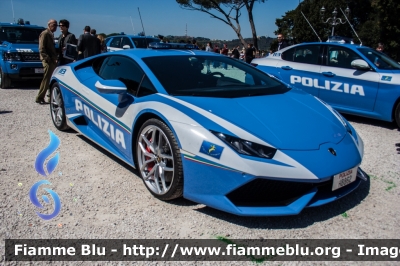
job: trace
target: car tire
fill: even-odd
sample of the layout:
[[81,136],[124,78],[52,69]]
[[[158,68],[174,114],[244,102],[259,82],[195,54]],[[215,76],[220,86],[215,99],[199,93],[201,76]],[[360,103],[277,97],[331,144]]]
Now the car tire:
[[11,86],[11,79],[3,72],[1,68],[0,69],[0,87],[1,89],[5,89]]
[[400,102],[399,102],[396,107],[394,114],[395,118],[395,122],[396,122],[398,128],[400,128]]
[[181,197],[183,193],[183,169],[180,151],[174,135],[168,126],[158,119],[153,118],[146,121],[140,128],[136,141],[136,166],[145,185],[152,195],[161,200],[170,200]]
[[65,110],[64,103],[60,87],[58,83],[57,82],[52,85],[50,93],[50,111],[53,123],[56,128],[61,131],[65,131],[66,130],[70,128],[67,124]]

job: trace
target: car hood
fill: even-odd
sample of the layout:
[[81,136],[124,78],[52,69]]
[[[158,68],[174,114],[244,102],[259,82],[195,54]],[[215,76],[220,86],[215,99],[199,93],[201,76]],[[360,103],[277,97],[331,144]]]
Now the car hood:
[[8,50],[12,52],[18,52],[16,51],[23,52],[38,52],[38,44],[33,44],[27,43],[19,44],[13,43],[3,42],[2,46],[4,47]]
[[[312,150],[319,149],[319,146],[324,143],[338,143],[343,139],[346,133],[346,129],[336,116],[323,104],[312,96],[299,90],[294,89],[284,94],[246,97],[238,98],[216,98],[184,96],[175,97],[201,108],[214,115],[218,116],[252,134],[279,149],[298,150]],[[206,128],[212,131],[213,128]]]

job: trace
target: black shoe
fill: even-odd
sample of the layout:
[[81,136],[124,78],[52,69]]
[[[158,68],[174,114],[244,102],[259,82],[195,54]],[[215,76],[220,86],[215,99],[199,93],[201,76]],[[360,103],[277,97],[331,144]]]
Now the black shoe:
[[35,102],[39,104],[47,104],[47,102],[46,101],[42,99],[43,100],[36,100]]
[[397,148],[397,151],[400,152],[400,148]]
[[396,147],[400,147],[400,143],[396,143],[395,145]]

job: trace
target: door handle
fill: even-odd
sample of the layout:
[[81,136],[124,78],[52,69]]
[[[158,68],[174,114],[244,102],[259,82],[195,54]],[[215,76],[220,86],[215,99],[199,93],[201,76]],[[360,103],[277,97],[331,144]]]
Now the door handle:
[[293,68],[289,66],[282,66],[281,68],[285,70],[292,70]]
[[334,73],[330,72],[322,72],[323,75],[328,77],[332,77],[336,76]]

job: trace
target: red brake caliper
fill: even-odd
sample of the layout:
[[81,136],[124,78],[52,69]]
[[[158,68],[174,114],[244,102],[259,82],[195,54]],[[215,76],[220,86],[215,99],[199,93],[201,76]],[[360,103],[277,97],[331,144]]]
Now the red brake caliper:
[[[154,166],[155,164],[155,162],[150,162],[149,164],[148,162],[147,169],[150,172]],[[152,153],[150,147],[149,145],[148,147],[146,143],[146,150],[150,153]],[[145,159],[146,161],[151,158],[147,156],[145,156]],[[152,140],[152,139],[150,139],[149,141],[151,144]]]

